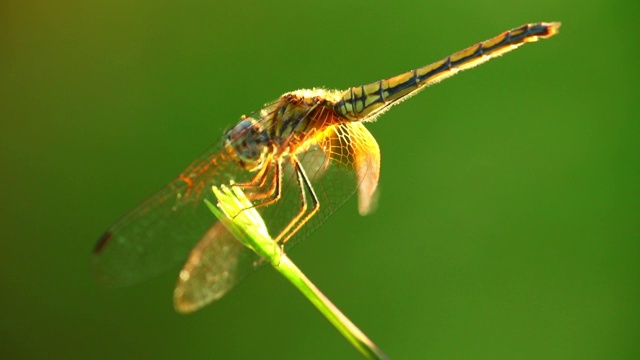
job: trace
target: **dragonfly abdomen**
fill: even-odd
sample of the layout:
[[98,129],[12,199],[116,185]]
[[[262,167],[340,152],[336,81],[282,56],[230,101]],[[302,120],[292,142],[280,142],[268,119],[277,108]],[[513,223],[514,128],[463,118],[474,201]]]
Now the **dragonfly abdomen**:
[[439,61],[411,71],[366,85],[351,88],[342,93],[340,100],[335,104],[334,108],[337,113],[351,121],[371,121],[388,109],[390,106],[408,98],[427,86],[440,81],[457,73],[480,64],[514,49],[528,42],[534,42],[541,38],[545,39],[557,34],[560,23],[544,23],[528,24],[505,32],[493,38],[453,54]]

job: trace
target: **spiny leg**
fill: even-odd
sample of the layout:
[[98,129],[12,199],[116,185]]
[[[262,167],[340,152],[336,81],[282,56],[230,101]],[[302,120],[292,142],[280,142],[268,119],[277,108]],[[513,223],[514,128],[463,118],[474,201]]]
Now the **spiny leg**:
[[[275,168],[274,167],[274,162],[270,162],[269,164],[264,167],[268,169],[266,170],[259,180],[252,184],[253,183],[248,183],[237,185],[245,189],[249,189],[256,188],[260,190],[249,193],[248,198],[252,201],[261,200],[271,198],[273,198],[278,189],[278,179],[280,175],[281,171],[278,167],[279,167],[279,162],[275,162]],[[263,188],[268,179],[271,172],[273,171],[273,178],[271,181],[269,187],[265,190]],[[271,171],[271,168],[275,169]]]
[[274,180],[270,189],[264,196],[259,196],[262,198],[270,197],[269,199],[246,208],[242,209],[241,212],[249,209],[253,209],[264,206],[272,204],[280,200],[281,196],[282,184],[282,165],[281,161],[276,161],[275,163]]
[[[299,212],[281,232],[276,239],[276,242],[286,243],[319,209],[319,202],[314,190],[303,168],[295,156],[291,155],[291,160],[295,170],[301,194],[301,207]],[[307,204],[306,191],[308,191],[311,196],[312,208],[310,212],[305,215],[307,208]]]
[[[257,191],[253,191],[246,195],[251,202],[267,198],[268,200],[263,201],[246,208],[240,209],[242,210],[232,217],[234,218],[242,212],[246,210],[268,205],[276,202],[281,198],[282,176],[282,165],[280,160],[273,161],[273,152],[269,152],[265,159],[264,164],[252,178],[247,182],[231,184],[233,186],[238,187],[244,190],[247,189],[257,189]],[[266,192],[261,189],[264,185],[269,177],[270,169],[275,166],[273,180],[269,188]]]
[[265,163],[255,176],[248,181],[243,183],[237,183],[233,185],[245,189],[260,189],[257,191],[253,191],[246,196],[252,201],[275,197],[278,195],[274,195],[278,189],[279,174],[281,173],[281,169],[278,168],[280,162],[276,162],[276,167],[274,171],[274,177],[269,188],[268,188],[266,192],[262,190],[269,177],[271,170],[274,165],[273,156],[273,151],[266,156]]
[[274,178],[270,187],[268,191],[261,194],[257,194],[250,200],[254,200],[267,198],[267,200],[255,204],[250,208],[256,208],[272,204],[280,200],[281,196],[282,188],[282,161],[278,160],[279,161],[275,161]]
[[237,186],[243,189],[254,188],[261,188],[265,183],[268,176],[269,170],[272,165],[272,158],[273,156],[270,152],[265,160],[265,164],[249,181],[242,183],[237,183],[233,186]]

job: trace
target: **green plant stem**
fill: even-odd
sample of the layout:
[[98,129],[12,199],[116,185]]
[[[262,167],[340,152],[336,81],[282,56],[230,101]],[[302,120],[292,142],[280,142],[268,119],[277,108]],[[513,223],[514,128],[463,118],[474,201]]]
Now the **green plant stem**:
[[207,201],[207,204],[211,210],[236,237],[241,242],[265,259],[307,297],[310,301],[349,342],[362,354],[369,359],[388,359],[386,355],[339,310],[302,272],[286,255],[280,246],[270,237],[266,225],[252,204],[238,187],[222,187],[213,187],[214,193],[218,199],[217,207]]
[[370,359],[389,359],[386,355],[358,328],[317,288],[285,254],[282,254],[279,264],[273,266],[279,272],[299,289],[307,298],[327,319],[356,349],[366,357]]

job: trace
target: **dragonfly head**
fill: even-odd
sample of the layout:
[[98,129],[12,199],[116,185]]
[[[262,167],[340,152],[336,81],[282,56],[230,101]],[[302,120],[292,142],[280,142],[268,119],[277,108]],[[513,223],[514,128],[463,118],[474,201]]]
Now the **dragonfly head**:
[[248,171],[255,171],[261,168],[263,164],[269,149],[268,142],[269,137],[263,126],[252,118],[243,116],[241,120],[237,125],[227,132],[224,146],[228,154],[237,162]]

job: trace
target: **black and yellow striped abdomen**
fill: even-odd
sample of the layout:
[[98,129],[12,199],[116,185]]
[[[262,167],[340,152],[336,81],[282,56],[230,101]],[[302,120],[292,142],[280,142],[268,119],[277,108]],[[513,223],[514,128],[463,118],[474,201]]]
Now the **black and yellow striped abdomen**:
[[557,34],[560,22],[529,24],[507,31],[489,40],[485,41],[453,54],[435,63],[386,79],[366,85],[351,88],[342,93],[340,100],[336,102],[334,108],[336,113],[350,121],[370,121],[385,111],[392,105],[413,95],[428,85],[438,82],[459,72],[480,64],[514,49],[527,42],[534,42],[541,38],[545,39]]

